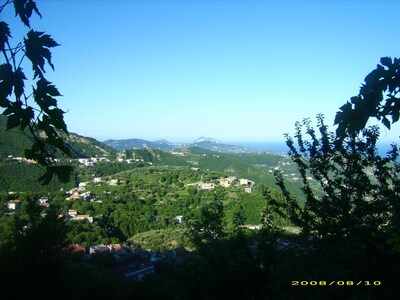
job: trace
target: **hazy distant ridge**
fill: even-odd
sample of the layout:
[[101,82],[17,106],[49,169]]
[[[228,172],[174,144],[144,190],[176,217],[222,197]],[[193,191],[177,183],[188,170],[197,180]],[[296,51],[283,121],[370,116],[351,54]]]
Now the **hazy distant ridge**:
[[208,150],[227,153],[246,153],[250,151],[247,148],[240,146],[226,143],[210,138],[201,137],[190,143],[172,143],[166,140],[153,141],[149,141],[141,139],[108,140],[103,143],[119,151],[136,148],[145,148],[156,149],[164,151],[171,151],[189,147],[199,147]]

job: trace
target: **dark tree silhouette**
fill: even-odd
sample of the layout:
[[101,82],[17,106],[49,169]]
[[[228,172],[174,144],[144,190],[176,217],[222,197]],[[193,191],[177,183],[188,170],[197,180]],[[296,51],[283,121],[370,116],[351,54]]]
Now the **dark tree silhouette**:
[[400,114],[400,100],[399,96],[400,88],[400,59],[396,58],[392,59],[388,57],[383,57],[375,69],[365,77],[365,82],[360,89],[359,95],[352,97],[349,102],[340,107],[340,111],[336,115],[335,122],[338,126],[336,133],[338,137],[342,138],[347,135],[359,133],[366,125],[368,120],[373,117],[379,120],[390,130],[391,125],[399,120]]

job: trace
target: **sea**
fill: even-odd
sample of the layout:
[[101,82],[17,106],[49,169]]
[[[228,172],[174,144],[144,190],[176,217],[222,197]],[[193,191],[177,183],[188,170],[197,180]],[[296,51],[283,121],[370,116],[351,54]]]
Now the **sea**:
[[284,141],[279,142],[277,141],[270,141],[268,142],[238,142],[234,144],[247,148],[251,151],[258,152],[270,152],[280,154],[287,154],[289,149]]
[[[278,154],[283,155],[288,154],[289,149],[284,141],[271,141],[267,142],[238,142],[234,144],[245,147],[251,151],[258,152],[269,152]],[[386,156],[387,152],[391,149],[390,145],[394,142],[384,141],[378,141],[377,146],[378,154],[383,157]],[[397,143],[398,147],[400,148],[400,143]]]

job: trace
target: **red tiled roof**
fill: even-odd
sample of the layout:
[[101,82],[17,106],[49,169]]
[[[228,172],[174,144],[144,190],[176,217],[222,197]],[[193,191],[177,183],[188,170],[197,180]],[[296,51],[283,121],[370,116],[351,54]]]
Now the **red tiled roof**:
[[75,254],[85,253],[86,250],[85,247],[77,245],[78,244],[71,244],[64,248],[64,251],[68,253]]

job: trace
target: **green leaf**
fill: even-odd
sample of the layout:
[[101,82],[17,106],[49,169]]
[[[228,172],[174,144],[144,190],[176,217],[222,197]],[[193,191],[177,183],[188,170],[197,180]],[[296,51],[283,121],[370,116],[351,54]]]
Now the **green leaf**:
[[390,67],[392,64],[392,59],[389,57],[382,57],[380,60],[381,64],[385,66]]
[[7,99],[0,96],[0,107],[7,108],[5,107],[9,107],[10,103],[11,102]]
[[23,118],[21,118],[20,123],[20,127],[22,130],[25,129],[34,117],[34,112],[32,107],[27,107],[26,109],[22,109],[21,111],[21,115],[23,115]]
[[21,119],[21,115],[19,114],[12,114],[7,117],[7,130],[9,130],[13,128],[18,127],[20,124]]
[[0,21],[0,51],[2,51],[5,49],[5,45],[8,40],[8,38],[11,38],[11,35],[10,30],[8,24],[2,21]]
[[64,131],[66,134],[67,132],[67,128],[63,118],[64,111],[58,108],[53,108],[55,109],[52,109],[47,112],[49,117],[50,117],[52,125],[53,125],[58,129]]
[[377,65],[377,68],[369,73],[365,78],[364,80],[367,86],[370,86],[378,83],[380,79],[384,77],[386,71],[381,65]]
[[64,165],[62,166],[48,166],[47,165],[45,174],[42,175],[39,179],[42,185],[48,185],[51,181],[54,175],[56,175],[61,182],[65,183],[69,181],[71,173],[72,173],[74,169],[72,166]]
[[14,92],[17,99],[19,99],[24,91],[24,80],[26,80],[27,79],[21,68],[18,68],[14,73]]
[[34,117],[34,112],[33,108],[29,107],[25,108],[26,109],[22,108],[20,102],[16,102],[16,103],[13,102],[4,110],[3,115],[7,116],[7,130],[9,130],[16,127],[21,127],[19,128],[24,129],[31,121]]
[[20,103],[13,103],[15,102],[9,104],[12,104],[4,110],[3,115],[7,116],[7,130],[20,126],[21,122],[21,119],[23,119],[23,114],[22,116],[21,110]]
[[44,141],[39,137],[39,138],[35,140],[30,149],[25,149],[24,153],[26,158],[35,160],[36,161],[43,166],[47,166],[48,162],[47,157],[43,150],[46,146]]
[[44,65],[46,60],[50,66],[54,71],[54,66],[51,61],[51,53],[49,49],[53,47],[59,46],[59,44],[54,41],[51,36],[39,31],[30,30],[27,35],[27,38],[24,38],[24,40],[26,55],[31,61],[34,72],[34,78],[38,77],[43,78],[43,73],[45,73]]
[[400,117],[400,113],[398,109],[394,109],[396,110],[393,110],[392,119],[392,123],[394,123],[398,121]]
[[41,77],[41,79],[37,81],[37,85],[36,90],[34,87],[33,89],[33,93],[35,101],[40,107],[43,110],[47,112],[50,108],[54,106],[54,107],[57,106],[57,101],[54,97],[61,96],[57,88],[45,79]]
[[37,7],[35,2],[31,0],[28,0],[28,1],[25,6],[27,11],[30,11],[30,14],[32,14],[32,11],[36,11],[35,12],[40,18],[42,18],[42,16],[39,11]]
[[34,11],[41,17],[42,17],[37,7],[35,2],[31,0],[13,0],[16,16],[19,16],[22,22],[28,27],[30,27],[29,19],[31,16],[33,11]]
[[20,16],[21,21],[28,27],[30,27],[29,21],[29,17],[27,15],[25,10],[25,6],[26,0],[14,0],[15,15],[18,16]]
[[53,177],[54,173],[52,167],[49,167],[49,165],[46,169],[46,173],[39,177],[38,181],[43,185],[48,185],[51,181]]
[[385,117],[383,117],[382,122],[390,131],[391,126],[390,121]]
[[13,74],[12,67],[8,64],[4,64],[0,65],[0,97],[5,98],[6,98],[11,95],[13,87]]

